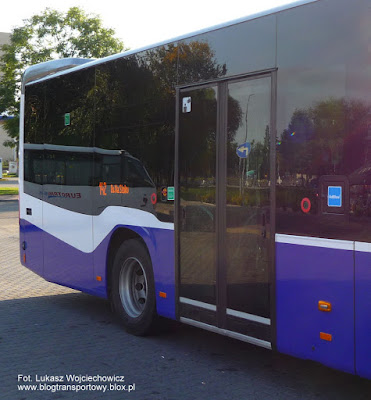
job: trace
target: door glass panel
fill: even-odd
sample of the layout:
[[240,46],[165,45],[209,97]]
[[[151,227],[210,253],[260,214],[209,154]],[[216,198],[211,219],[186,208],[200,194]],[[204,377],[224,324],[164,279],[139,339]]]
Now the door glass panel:
[[269,140],[271,85],[270,77],[229,83],[228,88],[227,166],[226,209],[226,242],[227,294],[227,308],[265,317],[269,317],[269,289],[268,260],[270,187],[269,164],[269,151],[270,147]]
[[215,265],[216,247],[216,226],[215,222],[216,210],[216,134],[217,112],[217,86],[192,90],[182,91],[180,96],[179,145],[180,227],[180,296],[212,304],[216,304],[216,269]]

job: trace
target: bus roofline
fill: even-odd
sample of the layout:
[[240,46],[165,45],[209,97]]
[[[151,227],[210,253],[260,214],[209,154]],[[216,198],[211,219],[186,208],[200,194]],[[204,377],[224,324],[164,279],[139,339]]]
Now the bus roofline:
[[27,68],[23,74],[22,79],[22,93],[24,93],[25,85],[29,83],[40,79],[46,76],[51,75],[64,70],[68,69],[93,61],[93,59],[73,58],[64,58],[66,59],[53,60],[37,64]]

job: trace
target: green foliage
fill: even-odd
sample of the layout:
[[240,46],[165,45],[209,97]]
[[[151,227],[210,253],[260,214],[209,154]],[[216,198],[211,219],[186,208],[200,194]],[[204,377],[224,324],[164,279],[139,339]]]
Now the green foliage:
[[[24,26],[16,28],[12,31],[9,44],[1,45],[0,70],[2,76],[0,80],[0,114],[5,112],[17,118],[6,120],[4,126],[10,138],[17,138],[19,134],[18,123],[21,78],[22,74],[27,67],[41,62],[68,57],[93,58],[100,58],[123,51],[124,47],[122,42],[114,37],[114,29],[103,28],[101,19],[97,16],[89,15],[77,7],[71,7],[66,14],[48,8],[41,15],[35,15],[28,19],[24,20]],[[14,141],[6,141],[4,145],[14,146]]]
[[[14,118],[5,120],[4,125],[3,125],[7,133],[10,138],[18,138],[19,132],[19,115],[16,115]],[[13,140],[6,140],[3,144],[8,147],[12,148],[16,146],[16,142]]]
[[18,195],[19,191],[18,188],[8,187],[2,187],[1,185],[0,190],[0,196],[3,195]]

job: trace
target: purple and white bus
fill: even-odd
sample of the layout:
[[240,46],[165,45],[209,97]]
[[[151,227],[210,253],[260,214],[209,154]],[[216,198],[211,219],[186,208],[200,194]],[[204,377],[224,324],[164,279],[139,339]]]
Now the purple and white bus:
[[370,5],[368,0],[311,0],[303,1],[152,46],[97,60],[69,59],[52,61],[30,67],[24,74],[22,86],[20,164],[20,248],[22,264],[49,281],[111,300],[127,331],[137,335],[150,334],[163,316],[297,357],[314,360],[340,370],[371,379],[371,121]]

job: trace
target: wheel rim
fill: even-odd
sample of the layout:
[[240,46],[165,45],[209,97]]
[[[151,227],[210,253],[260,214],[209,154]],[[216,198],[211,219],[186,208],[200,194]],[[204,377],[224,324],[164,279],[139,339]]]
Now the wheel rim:
[[120,272],[119,285],[119,290],[121,301],[125,311],[130,317],[135,318],[141,315],[145,307],[147,300],[147,278],[143,266],[139,260],[135,258],[127,258],[123,264]]

